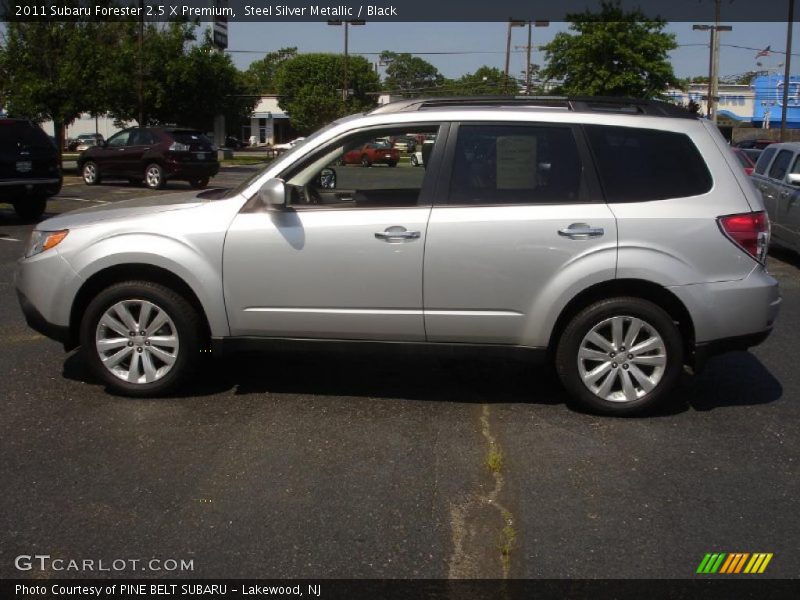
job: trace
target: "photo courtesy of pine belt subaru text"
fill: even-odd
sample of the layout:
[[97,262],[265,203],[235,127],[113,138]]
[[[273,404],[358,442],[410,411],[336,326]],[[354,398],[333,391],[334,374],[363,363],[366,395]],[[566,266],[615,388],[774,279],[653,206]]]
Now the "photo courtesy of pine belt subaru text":
[[[137,397],[179,392],[208,347],[216,354],[248,349],[314,347],[409,348],[546,361],[554,367],[570,399],[592,412],[621,415],[642,413],[669,399],[685,366],[698,369],[710,355],[757,346],[770,334],[781,304],[777,281],[764,268],[771,230],[763,202],[714,124],[671,105],[655,101],[605,98],[486,98],[405,100],[336,121],[302,141],[234,189],[183,193],[118,202],[64,214],[38,224],[15,276],[19,299],[30,326],[73,349],[79,346],[92,371],[114,392]],[[385,141],[401,138],[425,141],[416,165]],[[149,177],[139,160],[130,177]],[[89,156],[82,161],[86,183],[91,179]],[[100,178],[108,168],[93,160]]]

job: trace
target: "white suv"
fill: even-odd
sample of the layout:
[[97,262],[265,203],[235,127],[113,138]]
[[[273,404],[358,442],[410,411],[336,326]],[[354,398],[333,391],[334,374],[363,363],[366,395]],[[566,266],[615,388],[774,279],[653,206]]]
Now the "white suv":
[[[626,415],[653,406],[669,394],[685,364],[697,367],[710,353],[749,347],[767,338],[781,304],[777,283],[763,267],[770,231],[762,202],[713,124],[660,102],[604,99],[483,98],[403,101],[334,122],[234,189],[113,203],[52,218],[39,225],[19,266],[17,287],[29,325],[63,342],[68,349],[81,345],[94,372],[114,391],[137,396],[161,395],[183,382],[209,344],[214,352],[304,343],[410,345],[426,350],[478,349],[530,358],[550,356],[570,396],[595,411]],[[408,134],[436,139],[424,169],[402,162],[397,168],[341,166],[343,154],[378,138]]]

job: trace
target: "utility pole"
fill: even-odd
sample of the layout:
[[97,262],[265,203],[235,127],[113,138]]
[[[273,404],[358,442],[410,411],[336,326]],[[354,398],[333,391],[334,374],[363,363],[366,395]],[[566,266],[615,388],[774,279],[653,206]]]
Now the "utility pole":
[[144,118],[144,108],[143,81],[144,77],[143,60],[143,48],[144,26],[144,0],[139,0],[140,16],[139,20],[138,43],[138,64],[139,70],[138,77],[138,94],[139,112],[138,127],[145,127]]
[[527,46],[515,46],[515,49],[525,49],[527,54],[526,61],[525,94],[529,96],[531,92],[532,61],[532,51],[533,47],[532,42],[532,27],[545,27],[549,26],[549,21],[544,20],[542,21],[528,21],[527,24],[528,29]]
[[788,103],[788,98],[790,83],[790,71],[792,44],[792,37],[794,14],[794,0],[788,0],[789,6],[787,29],[786,55],[785,62],[784,79],[782,103],[782,110],[780,136],[781,142],[788,141],[787,121]]
[[719,74],[720,32],[732,31],[732,26],[724,26],[719,24],[721,15],[721,0],[715,0],[715,25],[693,25],[693,30],[704,31],[710,31],[710,40],[709,79],[707,99],[707,115],[716,125],[717,121],[718,86]]

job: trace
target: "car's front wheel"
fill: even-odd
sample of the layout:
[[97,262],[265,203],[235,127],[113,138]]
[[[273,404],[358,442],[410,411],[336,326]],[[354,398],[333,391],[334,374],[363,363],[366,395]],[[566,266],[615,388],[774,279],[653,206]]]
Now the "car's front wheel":
[[683,366],[683,345],[680,332],[675,322],[663,309],[651,302],[635,297],[616,297],[596,302],[580,312],[569,322],[558,344],[556,354],[556,368],[563,384],[572,397],[585,407],[596,412],[615,415],[628,415],[645,412],[660,403],[667,397],[678,381]]
[[147,281],[128,281],[112,285],[98,294],[87,307],[82,320],[80,333],[81,343],[91,369],[110,389],[127,396],[148,397],[163,395],[177,388],[192,371],[199,357],[202,327],[199,314],[186,299],[171,289],[159,284]]
[[364,155],[361,159],[361,163],[362,167],[370,167],[372,163],[371,162],[368,156]]
[[146,167],[144,180],[147,187],[151,189],[160,189],[164,187],[166,180],[163,168],[155,162]]

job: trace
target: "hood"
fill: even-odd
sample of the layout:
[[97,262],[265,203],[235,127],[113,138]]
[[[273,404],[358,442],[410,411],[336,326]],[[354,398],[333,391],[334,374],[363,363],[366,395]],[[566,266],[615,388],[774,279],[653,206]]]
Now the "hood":
[[37,229],[50,231],[73,228],[88,225],[93,223],[115,219],[124,219],[168,211],[191,208],[205,202],[198,198],[197,191],[139,198],[115,202],[97,206],[78,209],[46,220],[38,224]]

